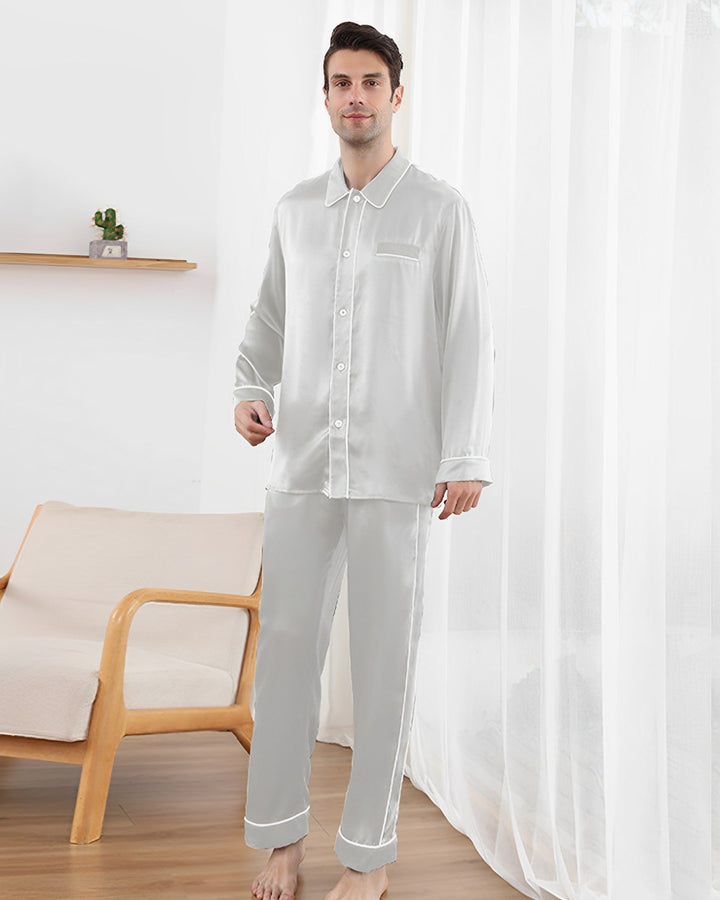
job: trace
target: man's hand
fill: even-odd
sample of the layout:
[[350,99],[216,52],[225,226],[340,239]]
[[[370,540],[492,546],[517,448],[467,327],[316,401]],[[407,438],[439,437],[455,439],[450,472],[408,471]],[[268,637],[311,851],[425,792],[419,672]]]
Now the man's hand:
[[261,400],[253,400],[249,401],[242,401],[237,404],[234,411],[235,427],[238,432],[253,446],[260,444],[274,431],[271,418],[265,403]]
[[457,481],[436,484],[435,493],[430,506],[436,507],[441,503],[447,489],[447,497],[439,519],[446,519],[452,514],[458,515],[477,506],[483,485],[481,480],[474,480],[470,481]]

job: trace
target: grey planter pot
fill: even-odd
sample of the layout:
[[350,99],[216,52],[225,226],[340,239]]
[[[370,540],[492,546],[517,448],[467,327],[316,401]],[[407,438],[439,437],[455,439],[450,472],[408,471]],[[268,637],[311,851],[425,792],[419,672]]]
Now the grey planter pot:
[[96,258],[127,259],[127,241],[123,240],[109,241],[111,240],[92,240],[89,246],[89,258]]

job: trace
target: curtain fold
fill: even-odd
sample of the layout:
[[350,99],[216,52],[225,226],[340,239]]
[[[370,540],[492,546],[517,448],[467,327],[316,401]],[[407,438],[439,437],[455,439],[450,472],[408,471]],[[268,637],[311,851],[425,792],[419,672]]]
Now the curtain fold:
[[[268,130],[267,147],[243,143],[242,123],[227,138],[229,172],[250,160],[260,173],[251,200],[269,223],[273,202],[294,182],[329,167],[339,153],[319,93],[321,60],[332,26],[346,19],[370,23],[395,37],[405,57],[406,99],[395,121],[394,139],[414,163],[462,190],[473,211],[492,299],[496,349],[495,413],[491,454],[495,483],[483,491],[477,510],[431,526],[414,717],[406,772],[505,880],[536,900],[713,900],[720,897],[720,610],[717,587],[719,558],[720,375],[715,348],[720,345],[720,3],[716,0],[468,0],[326,1],[299,11],[289,2],[257,13],[256,31],[269,34],[284,11],[292,20],[292,39],[281,53],[300,74],[290,82],[264,61],[265,43],[247,46],[244,20],[228,36],[228,54],[241,48],[264,71],[264,98],[283,96],[308,129],[288,143],[288,122],[269,114],[261,98],[243,96],[242,76],[228,81],[227,122],[238,104]],[[352,745],[352,704],[344,586],[323,679],[320,739]],[[266,242],[254,223],[241,255],[252,278],[237,283],[237,235],[223,245],[218,337],[230,368],[238,295],[251,301]]]

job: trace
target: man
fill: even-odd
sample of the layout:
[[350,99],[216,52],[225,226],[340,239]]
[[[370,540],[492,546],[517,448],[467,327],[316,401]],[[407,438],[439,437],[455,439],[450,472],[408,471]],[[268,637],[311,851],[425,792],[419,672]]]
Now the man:
[[[483,486],[492,482],[488,457],[493,399],[493,340],[485,278],[467,203],[455,189],[414,167],[391,143],[392,116],[402,103],[401,56],[395,42],[372,27],[348,22],[335,27],[324,61],[325,105],[340,142],[340,159],[328,173],[303,182],[283,196],[275,209],[268,262],[237,358],[235,424],[239,433],[254,447],[275,431],[275,445],[265,503],[262,594],[255,688],[255,723],[248,777],[245,835],[248,846],[274,848],[267,865],[251,885],[254,896],[266,900],[293,900],[309,822],[308,777],[319,721],[320,681],[345,563],[347,567],[354,724],[352,772],[334,850],[346,869],[326,900],[377,900],[388,888],[385,866],[396,859],[396,823],[414,701],[415,661],[422,614],[424,563],[432,510],[444,500],[440,520],[476,508]],[[277,430],[273,429],[274,387],[283,382]]]

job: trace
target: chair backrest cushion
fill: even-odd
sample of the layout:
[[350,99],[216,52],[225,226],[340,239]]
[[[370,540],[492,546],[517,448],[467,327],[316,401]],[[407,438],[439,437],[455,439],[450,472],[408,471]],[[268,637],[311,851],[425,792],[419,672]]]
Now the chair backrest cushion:
[[[55,501],[44,503],[16,563],[0,607],[0,633],[4,638],[41,636],[47,638],[102,641],[110,613],[118,601],[131,590],[154,587],[251,595],[257,586],[262,556],[262,513],[212,514],[159,513],[102,508],[85,508]],[[152,603],[145,605],[136,616],[130,634],[130,646],[224,669],[237,680],[247,631],[247,614],[244,610]]]

